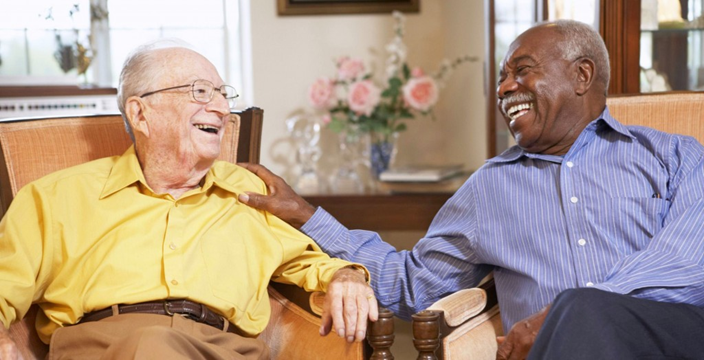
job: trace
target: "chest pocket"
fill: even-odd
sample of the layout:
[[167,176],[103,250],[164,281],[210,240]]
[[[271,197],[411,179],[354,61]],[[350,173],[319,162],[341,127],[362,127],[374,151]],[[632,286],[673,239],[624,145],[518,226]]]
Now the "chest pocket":
[[621,253],[628,254],[645,247],[651,238],[661,230],[665,216],[669,208],[669,201],[659,198],[633,197],[618,197],[611,200],[603,211],[595,211],[596,226],[599,232],[605,239],[610,241]]

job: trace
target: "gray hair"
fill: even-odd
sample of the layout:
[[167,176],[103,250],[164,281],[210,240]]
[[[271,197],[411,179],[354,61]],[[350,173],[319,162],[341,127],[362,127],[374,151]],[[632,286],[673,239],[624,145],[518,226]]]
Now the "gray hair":
[[610,79],[610,67],[609,56],[604,41],[596,30],[591,26],[582,22],[571,20],[555,20],[557,21],[544,22],[537,25],[551,25],[559,34],[563,36],[562,50],[564,58],[568,60],[575,60],[581,57],[585,57],[594,61],[597,73],[597,79],[603,83],[607,92]]
[[193,49],[191,45],[182,40],[174,38],[169,38],[165,39],[161,39],[139,46],[128,55],[124,63],[119,80],[117,100],[119,109],[122,115],[126,130],[134,144],[135,139],[133,131],[126,115],[125,108],[126,99],[146,92],[155,90],[150,88],[156,79],[160,78],[167,69],[161,66],[155,66],[155,50],[170,48],[180,48]]

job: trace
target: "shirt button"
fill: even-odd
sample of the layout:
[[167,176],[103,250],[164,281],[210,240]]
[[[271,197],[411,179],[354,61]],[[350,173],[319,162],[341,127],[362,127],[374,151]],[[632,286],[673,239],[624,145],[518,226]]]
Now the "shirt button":
[[567,164],[566,165],[570,168],[572,168],[574,166],[573,162],[569,161],[565,163]]
[[578,243],[581,246],[585,246],[587,242],[586,241],[585,239],[580,239],[579,238]]
[[573,197],[570,198],[570,200],[572,203],[576,203],[578,202],[578,198],[573,196]]
[[170,243],[169,247],[171,250],[175,250],[177,248],[175,244],[174,243]]
[[180,284],[179,283],[177,280],[173,279],[172,281],[171,279],[171,284],[176,285]]
[[594,286],[594,283],[590,282],[587,282],[586,285],[587,287],[591,287]]

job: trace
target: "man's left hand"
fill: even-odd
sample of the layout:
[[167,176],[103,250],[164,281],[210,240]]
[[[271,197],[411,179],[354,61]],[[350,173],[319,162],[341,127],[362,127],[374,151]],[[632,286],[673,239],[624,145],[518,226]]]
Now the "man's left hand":
[[537,313],[532,315],[525,319],[520,321],[513,325],[507,336],[497,338],[499,345],[496,358],[498,360],[515,360],[526,359],[530,350],[534,343],[539,331],[542,326],[549,311],[551,305],[548,305]]
[[328,287],[323,310],[320,332],[322,336],[327,335],[334,326],[335,331],[340,337],[344,337],[348,342],[361,341],[365,338],[367,327],[367,319],[375,322],[378,318],[378,306],[373,291],[366,281],[364,273],[356,269],[350,268],[342,268],[335,273]]

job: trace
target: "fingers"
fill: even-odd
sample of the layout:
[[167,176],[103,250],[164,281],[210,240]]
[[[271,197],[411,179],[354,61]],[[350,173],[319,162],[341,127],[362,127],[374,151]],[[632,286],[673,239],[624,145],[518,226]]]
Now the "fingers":
[[236,164],[248,170],[256,175],[264,181],[268,185],[275,180],[279,178],[278,176],[273,173],[264,166],[259,164],[245,163]]
[[[333,331],[348,342],[361,341],[365,339],[368,326],[368,320],[374,321],[378,320],[378,305],[372,290],[366,282],[363,275],[357,269],[344,268],[337,271],[328,287],[328,291],[325,300],[323,319],[323,323],[321,327],[321,335],[326,334],[330,331],[329,325],[331,321]],[[324,326],[328,326],[326,333]]]
[[245,192],[238,195],[238,200],[243,203],[249,206],[253,207],[257,209],[266,210],[266,201],[267,197],[260,194],[249,192]]
[[332,318],[330,314],[329,310],[324,310],[324,311],[321,317],[322,317],[321,325],[320,330],[320,334],[321,336],[325,336],[329,334],[331,329],[332,329]]
[[367,296],[367,300],[369,305],[369,318],[372,322],[376,322],[378,320],[379,314],[379,312],[378,303],[372,292],[372,294],[371,294]]
[[357,298],[357,310],[356,326],[354,340],[358,342],[364,340],[366,334],[367,326],[367,321],[370,311],[369,300],[365,297],[360,294]]
[[496,359],[499,360],[506,360],[510,359],[509,355],[510,356],[513,350],[510,342],[506,342],[504,336],[504,341],[501,342],[498,347]]
[[342,296],[333,296],[331,307],[332,325],[335,330],[336,334],[341,337],[345,338],[347,333],[346,331],[344,311],[345,311]]

